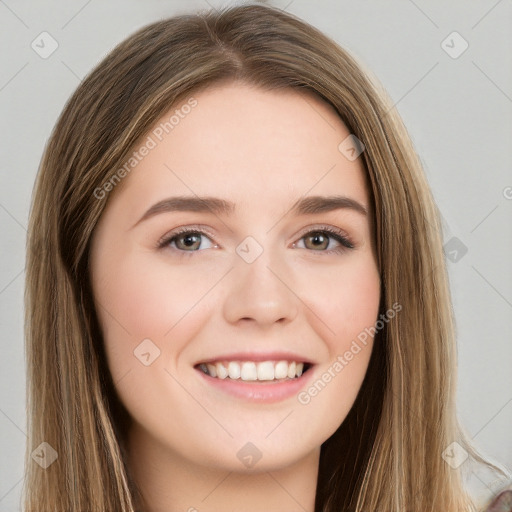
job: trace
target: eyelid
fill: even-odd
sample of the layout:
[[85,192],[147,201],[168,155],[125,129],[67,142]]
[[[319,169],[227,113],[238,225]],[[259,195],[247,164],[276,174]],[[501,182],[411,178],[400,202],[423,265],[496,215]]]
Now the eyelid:
[[342,237],[346,239],[352,243],[350,235],[344,230],[338,227],[326,224],[313,224],[315,225],[308,226],[301,230],[297,236],[300,238],[309,233],[313,232],[322,231],[326,231],[330,233],[335,234]]
[[[204,225],[196,224],[198,225],[187,225],[175,228],[164,235],[158,240],[156,244],[157,248],[161,248],[169,242],[171,238],[173,238],[181,234],[196,231],[209,237],[214,241],[214,236],[210,230]],[[188,252],[186,251],[180,251],[183,252]]]
[[[325,232],[331,235],[331,238],[339,237],[352,246],[349,247],[339,240],[335,240],[342,246],[337,248],[323,251],[308,251],[311,252],[326,253],[328,254],[352,249],[356,247],[350,235],[343,229],[331,225],[313,224],[302,229],[295,238],[300,241],[305,235],[316,232]],[[157,241],[157,248],[163,248],[173,239],[181,234],[192,232],[196,232],[208,236],[214,244],[219,247],[212,232],[204,225],[197,224],[195,225],[187,225],[176,228],[167,233]],[[177,250],[181,253],[193,253],[202,251],[185,251]],[[294,246],[297,242],[293,242]]]
[[[353,241],[351,236],[343,229],[330,225],[315,224],[315,225],[304,228],[297,237],[300,240],[310,233],[317,233],[315,232],[326,233],[332,239],[334,239],[338,242],[339,246],[333,249],[321,251],[316,251],[312,250],[307,252],[315,254],[318,253],[319,255],[324,254],[342,253],[356,248],[358,246]],[[293,245],[297,245],[295,241]]]

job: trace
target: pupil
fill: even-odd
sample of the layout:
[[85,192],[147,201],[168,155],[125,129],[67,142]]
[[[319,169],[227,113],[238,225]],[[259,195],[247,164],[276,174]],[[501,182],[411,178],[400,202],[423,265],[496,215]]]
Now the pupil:
[[325,236],[319,233],[313,236],[312,237],[314,241],[313,243],[316,245],[321,245],[325,240]]
[[194,244],[197,241],[193,239],[197,239],[197,235],[187,235],[184,237],[184,241],[186,246],[190,246]]

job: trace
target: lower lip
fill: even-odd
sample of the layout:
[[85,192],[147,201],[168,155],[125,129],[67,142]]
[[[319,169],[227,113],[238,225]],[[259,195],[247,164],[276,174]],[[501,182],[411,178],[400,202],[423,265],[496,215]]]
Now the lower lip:
[[224,379],[215,378],[208,375],[198,369],[196,370],[205,381],[208,384],[216,388],[237,398],[260,403],[272,403],[279,402],[298,394],[299,392],[309,381],[313,373],[313,367],[310,367],[306,372],[299,377],[292,379],[280,381],[243,381],[240,379],[233,380],[228,378]]

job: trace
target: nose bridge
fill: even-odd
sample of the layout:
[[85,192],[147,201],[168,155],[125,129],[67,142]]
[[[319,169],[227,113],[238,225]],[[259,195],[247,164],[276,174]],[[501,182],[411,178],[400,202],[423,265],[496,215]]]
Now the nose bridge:
[[290,279],[283,263],[279,258],[279,251],[265,248],[249,237],[237,247],[234,271],[231,274],[229,288],[224,304],[224,314],[227,321],[234,323],[242,319],[247,320],[251,319],[260,324],[272,324],[278,321],[292,320],[297,315],[298,299],[290,289],[291,283],[286,282]]

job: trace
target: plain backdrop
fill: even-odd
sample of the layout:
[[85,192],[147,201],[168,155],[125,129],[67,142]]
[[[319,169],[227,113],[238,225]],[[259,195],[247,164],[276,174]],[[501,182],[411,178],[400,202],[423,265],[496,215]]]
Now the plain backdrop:
[[[420,0],[362,1],[329,0],[310,2],[303,0],[277,0],[269,3],[300,17],[324,31],[364,63],[384,85],[403,118],[421,158],[444,222],[444,238],[458,334],[458,409],[461,422],[482,453],[512,470],[512,152],[511,148],[512,118],[512,3],[508,0],[453,1],[449,2]],[[1,111],[0,206],[1,251],[0,256],[0,327],[1,331],[0,390],[0,512],[19,511],[26,437],[25,372],[23,330],[24,248],[31,193],[43,148],[65,102],[84,76],[119,42],[144,25],[174,14],[224,5],[217,1],[110,0],[30,1],[0,0],[0,107]],[[470,470],[468,478],[476,493],[491,494],[503,484],[496,477]],[[44,55],[53,45],[58,45],[52,55]]]

